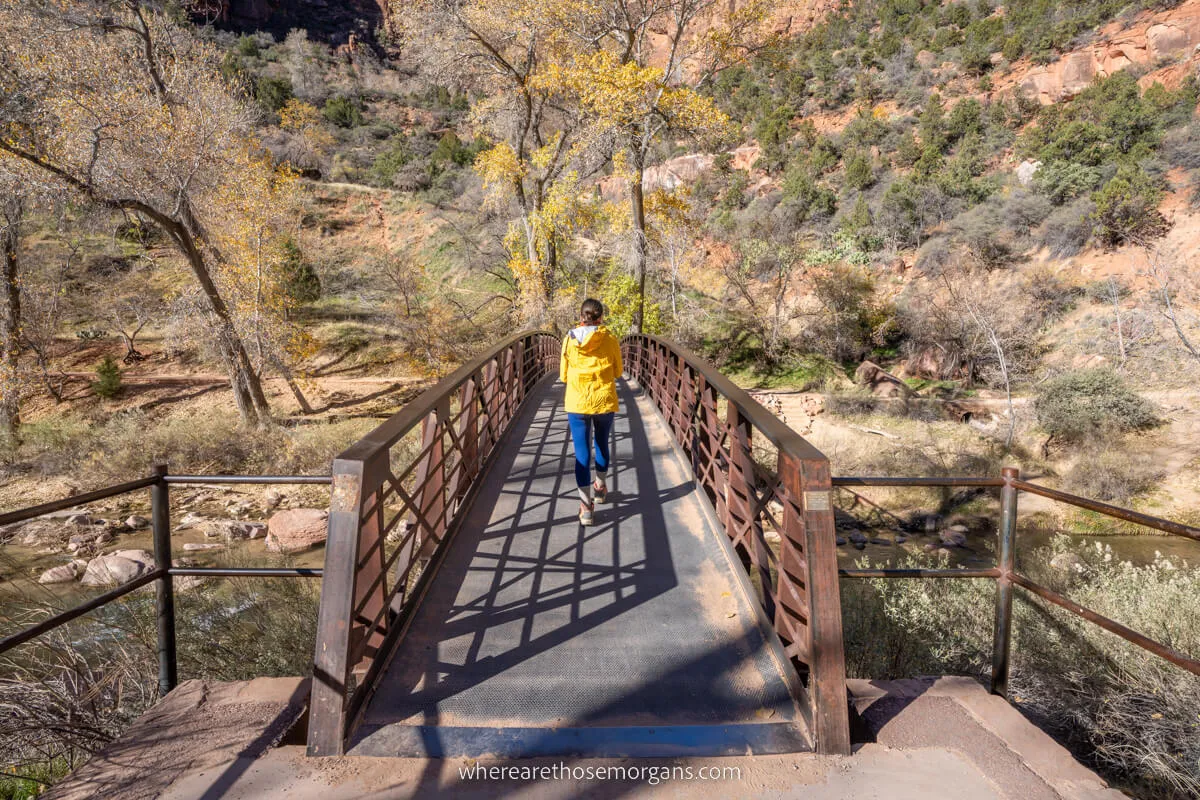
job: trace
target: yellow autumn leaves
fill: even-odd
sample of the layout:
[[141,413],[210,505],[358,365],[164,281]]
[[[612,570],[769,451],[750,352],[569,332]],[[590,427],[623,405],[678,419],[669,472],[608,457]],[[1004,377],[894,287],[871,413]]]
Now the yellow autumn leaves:
[[529,81],[533,88],[563,95],[569,101],[577,102],[604,131],[617,131],[645,125],[648,119],[658,118],[665,126],[682,133],[702,137],[719,137],[730,134],[732,123],[710,98],[684,86],[671,85],[662,68],[621,60],[621,55],[605,50],[582,54],[566,64],[550,64]]

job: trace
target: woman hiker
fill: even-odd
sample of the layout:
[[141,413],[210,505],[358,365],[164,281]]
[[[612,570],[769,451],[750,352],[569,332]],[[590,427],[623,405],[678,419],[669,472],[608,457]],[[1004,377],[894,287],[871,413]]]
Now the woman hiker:
[[[581,502],[579,516],[582,525],[592,525],[594,520],[594,501],[605,502],[607,498],[606,474],[609,464],[609,445],[614,415],[618,408],[616,381],[623,371],[619,341],[603,324],[604,306],[594,298],[582,302],[579,326],[569,332],[563,343],[560,365],[560,379],[566,384],[565,407],[574,445],[576,481]],[[596,481],[591,478],[591,453],[594,444]]]

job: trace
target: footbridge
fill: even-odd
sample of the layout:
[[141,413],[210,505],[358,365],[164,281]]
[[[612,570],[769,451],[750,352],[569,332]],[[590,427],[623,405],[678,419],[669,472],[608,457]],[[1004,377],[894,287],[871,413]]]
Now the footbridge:
[[[598,506],[595,526],[580,526],[561,385],[556,387],[560,341],[546,333],[525,333],[499,344],[434,387],[333,461],[331,514],[315,656],[308,740],[309,755],[356,754],[379,756],[636,756],[849,753],[850,743],[829,463],[823,455],[721,374],[682,348],[648,335],[629,336],[621,343],[627,374],[618,384],[621,407],[613,430],[609,504]],[[778,556],[767,542],[768,531],[779,535]]]
[[[831,476],[828,458],[714,368],[676,344],[647,334],[625,337],[619,413],[611,435],[610,502],[597,508],[595,526],[581,527],[557,371],[560,343],[551,333],[525,332],[501,341],[421,395],[335,459],[330,475],[177,475],[160,465],[151,475],[0,515],[0,527],[51,515],[85,514],[88,507],[148,491],[154,558],[124,583],[0,637],[2,656],[117,601],[153,609],[156,620],[159,704],[61,788],[60,797],[126,796],[193,775],[206,789],[178,796],[216,797],[244,783],[247,797],[262,797],[251,764],[277,770],[280,781],[291,780],[296,767],[266,754],[282,740],[315,756],[391,756],[380,779],[430,781],[429,766],[463,759],[703,759],[719,756],[764,756],[790,786],[791,753],[849,754],[852,712],[859,714],[856,739],[927,748],[932,741],[976,751],[975,764],[1017,796],[1105,796],[1078,788],[1103,785],[1007,705],[1014,594],[1019,591],[1084,620],[1197,676],[1200,660],[1088,608],[1040,582],[1017,556],[1018,498],[1024,495],[1196,542],[1200,529],[1027,482],[1012,468],[997,476]],[[223,750],[201,724],[209,689],[247,716],[279,687],[179,681],[174,580],[205,578],[322,579],[311,680],[292,678],[272,722],[246,717],[243,749]],[[939,684],[847,682],[839,581],[864,578],[988,580],[996,587],[988,703]],[[318,484],[330,487],[330,508],[324,568],[197,566],[172,559],[171,487]],[[862,493],[870,487],[915,487],[998,497],[994,564],[951,568],[838,568],[834,507],[888,515]],[[224,771],[195,766],[184,743],[221,750]],[[178,763],[153,781],[132,765],[147,759]],[[212,712],[212,731],[229,729],[228,711]],[[955,796],[985,796],[954,777]],[[964,707],[991,726],[984,730],[961,713]],[[315,798],[328,790],[323,778],[312,783]],[[1045,782],[1033,793],[1029,769]]]

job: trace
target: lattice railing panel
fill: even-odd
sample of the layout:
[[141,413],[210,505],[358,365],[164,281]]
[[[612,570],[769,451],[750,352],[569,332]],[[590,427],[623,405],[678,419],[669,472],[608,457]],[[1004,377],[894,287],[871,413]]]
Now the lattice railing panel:
[[416,600],[421,572],[441,551],[464,514],[486,466],[537,383],[558,370],[559,340],[545,333],[525,333],[508,340],[440,382],[335,460],[330,524],[314,669],[314,684],[309,739],[310,755],[339,753]]
[[[807,681],[811,715],[820,750],[847,753],[849,746],[840,606],[828,460],[770,412],[704,362],[682,348],[655,337],[634,334],[622,341],[626,371],[648,394],[692,468],[694,479],[709,501],[720,525],[747,569],[762,608],[781,639],[786,654],[795,660]],[[772,548],[768,535],[778,536],[778,548]]]

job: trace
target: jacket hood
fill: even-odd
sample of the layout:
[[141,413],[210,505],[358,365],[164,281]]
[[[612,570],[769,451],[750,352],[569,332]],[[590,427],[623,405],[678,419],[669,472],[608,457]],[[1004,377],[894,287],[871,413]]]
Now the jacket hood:
[[569,334],[576,342],[580,350],[585,353],[591,354],[599,351],[602,345],[603,336],[596,335],[602,331],[608,332],[604,325],[592,325],[590,326],[579,326],[571,330]]

